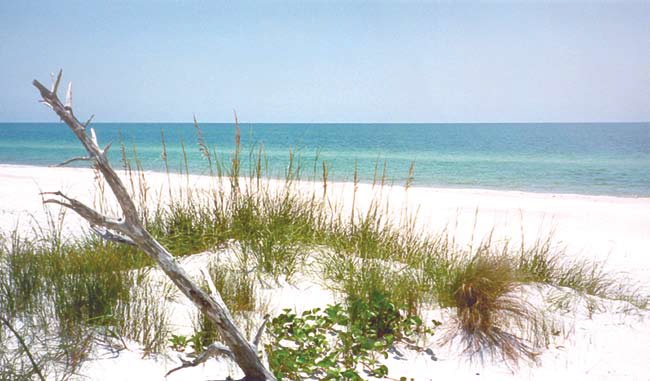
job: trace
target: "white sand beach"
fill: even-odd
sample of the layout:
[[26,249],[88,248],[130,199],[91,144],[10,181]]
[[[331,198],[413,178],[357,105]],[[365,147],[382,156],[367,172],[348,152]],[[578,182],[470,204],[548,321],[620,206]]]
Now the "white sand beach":
[[[492,231],[496,240],[508,239],[518,245],[522,236],[527,243],[553,232],[556,245],[566,248],[567,256],[604,261],[607,271],[622,273],[632,281],[644,283],[647,293],[650,276],[650,198],[634,198],[458,189],[391,187],[380,191],[368,184],[359,184],[356,198],[357,206],[361,209],[376,196],[387,201],[397,217],[406,208],[417,213],[417,225],[434,233],[446,229],[462,244],[481,240]],[[621,302],[605,302],[595,312],[579,302],[573,311],[554,312],[565,325],[565,330],[541,357],[539,365],[524,365],[515,371],[503,364],[469,364],[452,348],[434,348],[437,360],[423,353],[407,353],[407,360],[387,359],[392,375],[411,377],[417,380],[450,379],[530,380],[565,379],[614,379],[647,380],[650,360],[650,313],[632,309]],[[94,199],[93,171],[86,169],[0,165],[0,228],[7,231],[17,227],[24,231],[35,222],[43,224],[46,219],[39,192],[60,190],[89,203]],[[176,358],[163,356],[143,359],[134,342],[130,349],[122,352],[119,357],[90,361],[81,371],[94,380],[117,380],[164,379],[165,372],[179,364]],[[305,306],[331,303],[333,296],[308,279],[302,279],[296,284],[265,291],[273,300],[271,313],[287,307],[299,309]],[[210,361],[206,365],[178,372],[167,378],[173,380],[214,378],[230,369],[224,361]],[[333,183],[328,185],[328,196],[348,207],[352,201],[354,183]],[[147,172],[147,183],[154,192],[163,189],[168,180],[165,174]],[[191,188],[207,188],[213,179],[192,175],[188,181]],[[66,217],[66,230],[72,234],[79,231],[80,220],[70,215]],[[203,263],[201,257],[183,259],[191,273]],[[175,186],[185,183],[185,179],[173,175],[171,182]],[[321,184],[300,183],[300,187],[307,189]],[[530,293],[547,293],[553,290],[542,289]],[[446,311],[431,311],[433,315],[450,313]]]

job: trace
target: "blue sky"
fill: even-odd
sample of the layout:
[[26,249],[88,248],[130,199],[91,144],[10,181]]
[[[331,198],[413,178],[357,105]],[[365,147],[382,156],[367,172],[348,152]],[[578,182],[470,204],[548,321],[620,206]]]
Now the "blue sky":
[[74,81],[76,113],[82,118],[94,112],[98,121],[191,121],[193,112],[203,122],[231,121],[234,108],[245,122],[393,122],[650,121],[650,2],[321,2],[105,1],[1,1],[0,12],[0,121],[53,121],[52,113],[37,103],[37,94],[30,84],[33,78],[49,82],[49,73],[63,67],[64,79]]

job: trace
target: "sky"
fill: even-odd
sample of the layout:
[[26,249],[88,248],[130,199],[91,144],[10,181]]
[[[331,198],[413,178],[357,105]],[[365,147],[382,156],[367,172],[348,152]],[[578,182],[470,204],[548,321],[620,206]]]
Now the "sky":
[[528,1],[510,2],[304,1],[300,2],[134,1],[0,1],[0,122],[55,121],[52,112],[37,103],[38,95],[30,82],[35,78],[49,84],[50,74],[63,67],[65,83],[73,81],[75,112],[81,120],[93,113],[102,122],[191,122],[194,113],[201,122],[230,122],[235,108],[242,122],[564,122],[650,121],[650,2],[542,2]]

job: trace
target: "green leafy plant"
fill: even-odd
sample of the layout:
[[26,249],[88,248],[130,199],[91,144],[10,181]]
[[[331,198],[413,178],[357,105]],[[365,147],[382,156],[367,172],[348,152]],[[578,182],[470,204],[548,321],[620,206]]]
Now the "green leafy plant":
[[[382,358],[387,358],[388,352],[397,341],[403,340],[416,332],[422,332],[422,322],[418,317],[412,316],[404,317],[385,299],[379,298],[369,304],[358,301],[353,307],[355,319],[351,319],[351,310],[339,304],[329,306],[322,310],[318,308],[306,311],[299,315],[288,309],[271,321],[268,328],[271,342],[265,346],[269,357],[269,366],[279,380],[296,380],[309,379],[332,380],[363,380],[365,376],[380,378],[388,376],[388,368],[380,362]],[[380,322],[384,317],[389,320]]]
[[173,350],[180,352],[184,351],[186,347],[190,341],[187,336],[181,335],[172,335],[169,341]]
[[204,331],[195,331],[193,335],[189,338],[189,344],[192,348],[195,354],[196,353],[202,353],[207,345],[208,344],[204,344],[209,341],[210,338],[205,338],[206,335]]

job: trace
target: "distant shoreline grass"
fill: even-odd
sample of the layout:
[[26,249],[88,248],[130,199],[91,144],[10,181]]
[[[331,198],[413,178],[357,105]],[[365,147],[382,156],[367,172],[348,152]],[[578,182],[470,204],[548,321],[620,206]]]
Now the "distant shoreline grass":
[[[353,173],[353,196],[348,213],[328,197],[331,187],[327,163],[322,162],[305,169],[291,154],[284,178],[272,187],[267,180],[268,167],[262,146],[248,153],[249,170],[242,176],[241,148],[237,131],[235,149],[226,163],[204,142],[199,125],[195,124],[199,150],[214,186],[204,191],[190,188],[173,189],[170,179],[167,203],[151,202],[154,196],[138,159],[137,148],[121,144],[122,170],[148,230],[178,258],[237,242],[239,267],[210,271],[234,314],[259,313],[262,305],[254,300],[255,284],[250,275],[269,283],[307,272],[317,274],[350,310],[349,318],[376,331],[391,332],[390,321],[371,319],[355,312],[352,305],[370,305],[379,299],[406,316],[420,316],[424,310],[438,307],[455,309],[456,313],[449,339],[461,338],[467,353],[511,361],[534,360],[548,339],[541,315],[515,292],[519,286],[542,284],[560,288],[568,288],[584,295],[627,302],[639,308],[648,308],[648,298],[622,279],[605,273],[598,262],[570,262],[548,237],[542,237],[529,246],[513,247],[492,241],[490,237],[474,247],[460,247],[446,232],[426,233],[416,228],[415,218],[408,209],[397,212],[376,199],[359,208],[357,172]],[[49,229],[36,229],[36,236],[28,237],[17,231],[6,233],[0,242],[0,310],[8,321],[21,322],[25,336],[43,333],[56,338],[39,360],[43,369],[53,371],[52,361],[70,372],[77,370],[97,335],[109,341],[126,338],[142,343],[147,353],[162,353],[169,345],[170,334],[163,301],[151,299],[148,276],[152,262],[138,249],[103,241],[89,233],[75,239],[62,236],[63,219],[51,216]],[[9,334],[3,326],[0,330],[0,368],[12,369],[16,374],[34,372],[22,353],[12,350]],[[379,191],[385,188],[385,171],[378,163],[372,185]],[[206,346],[211,329],[200,319],[196,331],[205,334],[198,346]],[[110,208],[105,195],[100,193],[97,203],[99,208]],[[314,185],[309,193],[295,185],[304,180]],[[171,174],[162,135],[166,175]],[[231,288],[225,286],[238,278],[244,281]],[[308,258],[313,252],[320,253],[315,263]],[[185,180],[191,175],[185,160]],[[407,193],[412,181],[406,181],[404,188]],[[101,181],[96,185],[100,192],[104,189]],[[414,177],[412,169],[406,179]]]

